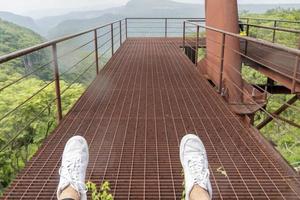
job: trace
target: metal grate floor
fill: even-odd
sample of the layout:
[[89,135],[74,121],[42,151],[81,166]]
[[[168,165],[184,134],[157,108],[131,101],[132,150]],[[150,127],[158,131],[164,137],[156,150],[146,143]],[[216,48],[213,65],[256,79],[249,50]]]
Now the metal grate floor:
[[[210,165],[211,177],[214,193],[214,199],[300,199],[300,178],[280,159],[276,153],[265,146],[259,137],[242,125],[238,118],[231,112],[228,107],[209,84],[201,77],[192,64],[172,40],[156,38],[137,39],[128,39],[101,73],[52,135],[47,139],[42,147],[15,180],[5,194],[5,199],[55,199],[61,155],[65,143],[72,135],[77,134],[83,135],[88,141],[90,148],[90,161],[87,173],[87,179],[99,184],[105,179],[111,183],[113,193],[116,199],[180,199],[183,180],[179,158],[179,143],[182,136],[189,131],[196,131],[206,146]],[[219,172],[221,168],[226,171],[227,176]]]

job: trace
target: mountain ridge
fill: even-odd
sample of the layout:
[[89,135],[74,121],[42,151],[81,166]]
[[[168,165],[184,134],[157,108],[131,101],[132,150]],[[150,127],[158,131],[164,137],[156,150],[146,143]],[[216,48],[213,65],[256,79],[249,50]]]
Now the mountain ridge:
[[38,26],[32,18],[27,16],[18,15],[10,12],[4,11],[0,11],[0,18],[4,20],[15,24],[32,30],[36,32],[40,32],[40,30]]
[[[50,16],[35,20],[29,17],[14,14],[7,12],[0,12],[0,18],[5,20],[30,29],[48,38],[53,38],[78,31],[95,26],[97,26],[107,22],[125,17],[163,17],[161,18],[170,17],[204,17],[204,5],[200,4],[182,3],[169,0],[132,0],[122,6],[105,9],[96,9],[85,11],[74,11],[62,15]],[[252,13],[262,13],[268,10],[280,7],[283,8],[291,8],[300,9],[300,4],[239,4],[239,11],[244,11],[246,10]]]

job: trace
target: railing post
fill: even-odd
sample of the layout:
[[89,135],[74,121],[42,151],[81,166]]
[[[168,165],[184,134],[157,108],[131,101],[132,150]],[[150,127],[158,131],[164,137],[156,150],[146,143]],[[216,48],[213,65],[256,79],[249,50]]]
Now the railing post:
[[200,28],[197,24],[197,34],[196,38],[195,53],[195,64],[197,67],[198,63],[198,53],[199,39],[199,30]]
[[113,24],[111,24],[111,38],[112,52],[112,57],[114,54],[114,37]]
[[[249,37],[250,27],[248,23],[247,22],[246,29],[246,36]],[[245,55],[247,55],[248,44],[248,40],[246,40],[245,43]],[[246,20],[249,21],[249,20],[250,19]]]
[[[276,37],[276,29],[274,29],[273,32],[272,43],[275,43]],[[277,28],[277,20],[275,20],[274,23],[274,28]]]
[[122,22],[120,19],[119,23],[120,37],[120,47],[122,43]]
[[128,37],[128,20],[129,19],[125,18],[125,28],[126,36],[126,40]]
[[183,49],[185,52],[185,38],[186,40],[185,36],[186,38],[185,30],[186,26],[186,22],[184,20],[183,25]]
[[300,63],[299,60],[299,56],[297,55],[296,57],[294,70],[293,79],[292,88],[291,92],[292,94],[296,92],[296,87],[297,77],[298,77],[297,75],[300,70],[299,63]]
[[222,33],[221,51],[221,55],[220,70],[219,86],[219,91],[217,92],[222,93],[223,83],[223,79],[224,63],[225,47],[226,38],[226,34],[224,33]]
[[167,29],[168,25],[168,20],[169,19],[165,18],[165,38],[167,38],[168,33]]
[[248,23],[246,26],[246,36],[249,36],[250,27]]
[[53,63],[54,71],[55,88],[56,94],[57,113],[58,123],[61,122],[62,118],[62,112],[61,99],[60,84],[59,71],[58,64],[57,47],[56,43],[55,42],[52,46]]
[[99,70],[99,62],[98,58],[99,60],[98,53],[98,42],[97,29],[94,30],[94,35],[95,49],[95,57],[96,61],[95,59],[96,63],[96,72],[98,76]]

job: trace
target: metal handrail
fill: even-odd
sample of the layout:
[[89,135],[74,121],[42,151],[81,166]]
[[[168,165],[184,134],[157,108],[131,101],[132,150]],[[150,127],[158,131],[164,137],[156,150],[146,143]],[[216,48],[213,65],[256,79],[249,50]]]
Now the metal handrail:
[[250,37],[246,36],[242,36],[238,34],[226,31],[216,28],[204,25],[203,25],[188,21],[185,21],[185,23],[193,24],[193,25],[210,30],[221,33],[223,33],[230,36],[236,37],[236,38],[245,40],[249,42],[251,42],[265,46],[278,49],[286,52],[291,53],[297,56],[300,56],[300,50],[296,49],[295,49],[278,44],[275,44],[271,42],[263,40]]
[[194,20],[201,19],[199,20],[204,19],[206,18],[194,17],[177,17],[179,18],[173,17],[150,17],[152,18],[146,17],[129,17],[125,19],[135,19],[142,20],[161,19],[175,20],[186,19],[196,19]]
[[[237,39],[255,43],[265,46],[281,50],[292,54],[295,56],[296,60],[295,66],[292,66],[293,76],[287,76],[286,74],[282,74],[287,77],[292,81],[291,88],[291,93],[296,93],[295,88],[296,90],[296,82],[300,83],[300,80],[296,78],[299,70],[300,70],[299,66],[300,56],[300,50],[291,48],[265,41],[245,36],[242,36],[238,34],[226,31],[216,28],[208,26],[203,25],[189,21],[184,21],[183,28],[183,48],[191,48],[188,46],[186,46],[186,34],[185,30],[186,24],[190,24],[197,28],[193,31],[198,33],[193,37],[197,37],[196,42],[199,38],[199,27],[203,28],[207,30],[213,31],[221,34],[222,38],[220,46],[221,52],[220,64],[218,64],[218,69],[210,68],[214,73],[219,74],[219,79],[215,80],[218,88],[218,92],[222,95],[223,88],[225,81],[223,80],[224,76],[224,66],[232,68],[235,72],[240,74],[242,77],[242,73],[234,68],[235,67],[230,66],[224,62],[225,56],[225,49],[229,49],[234,52],[242,56],[248,57],[244,54],[239,52],[234,49],[230,48],[226,45],[226,36],[230,36]],[[259,107],[261,111],[265,112],[270,118],[280,124],[284,119],[277,118],[273,116],[273,114],[268,112],[265,107],[256,102],[255,100],[251,99],[251,95],[244,91],[244,89],[239,87],[228,75],[225,80],[228,81],[237,89],[243,94],[250,98],[251,101]],[[198,62],[198,57],[197,52],[194,48],[195,54],[195,58],[189,57],[191,60],[195,60],[195,66]],[[294,126],[299,128],[300,126],[288,120],[284,121]],[[258,86],[261,90],[265,92],[265,96],[270,94],[265,87],[265,89]],[[300,112],[300,108],[296,108],[296,111]],[[257,60],[253,60],[254,62],[258,62]],[[272,70],[274,69],[267,67]],[[288,105],[285,103],[286,106],[290,106]],[[206,61],[209,62],[209,60]]]
[[16,51],[2,56],[0,56],[0,64],[25,55],[42,49],[45,48],[52,46],[53,44],[57,44],[74,38],[84,35],[88,33],[94,32],[96,30],[110,26],[113,24],[120,23],[118,22],[123,20],[125,19],[120,19],[104,25],[97,27],[81,32],[74,34],[73,34],[56,39],[39,44],[31,47]]
[[271,21],[275,22],[274,21],[286,23],[291,23],[300,24],[300,21],[285,20],[281,19],[276,19],[262,18],[258,18],[246,17],[242,17],[239,19],[245,19],[254,20],[267,21]]
[[[187,22],[192,22],[190,23],[201,21],[199,22],[204,22],[205,18],[190,17],[180,18],[176,18],[172,17],[168,18],[152,17],[153,18],[141,17],[142,18],[136,17],[130,17],[128,18],[123,18],[101,26],[97,27],[84,31],[74,34],[69,35],[49,41],[40,44],[27,48],[20,50],[1,56],[0,57],[0,64],[11,60],[24,55],[40,50],[44,48],[49,47],[54,44],[60,43],[64,41],[72,39],[88,33],[90,33],[96,30],[110,26],[111,24],[115,24],[125,20],[126,25],[128,20],[132,19],[145,20],[158,19],[165,20],[163,19],[172,20],[188,19]],[[291,32],[296,33],[300,33],[300,31],[291,29],[280,28],[276,27],[270,27],[252,24],[243,23],[243,25],[247,25],[255,27],[259,27],[267,29],[271,29],[281,31]],[[300,21],[279,20],[275,20],[259,18],[239,18],[242,19],[250,19],[272,21],[284,22],[295,23],[299,23],[300,25]]]
[[244,25],[254,27],[266,29],[279,31],[293,33],[300,34],[300,30],[290,29],[278,27],[272,27],[260,25],[245,23],[241,23],[241,25]]

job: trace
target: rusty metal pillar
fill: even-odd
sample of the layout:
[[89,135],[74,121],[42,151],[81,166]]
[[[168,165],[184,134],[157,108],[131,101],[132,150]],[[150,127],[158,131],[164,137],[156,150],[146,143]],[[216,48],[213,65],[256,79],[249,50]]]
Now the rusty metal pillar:
[[[224,87],[219,89],[221,90],[226,89],[229,103],[241,103],[243,98],[242,92],[243,88],[241,73],[241,56],[234,51],[240,52],[240,43],[239,39],[230,36],[226,36],[225,50],[223,63],[224,69],[223,80],[223,84],[218,86]],[[205,0],[206,16],[206,25],[212,27],[239,34],[238,9],[237,0]],[[207,29],[206,37],[207,35],[207,54],[206,58],[208,63],[207,70],[208,75],[215,83],[219,83],[220,72],[220,63],[222,59],[218,59],[217,54],[220,58],[222,55],[222,34]]]

